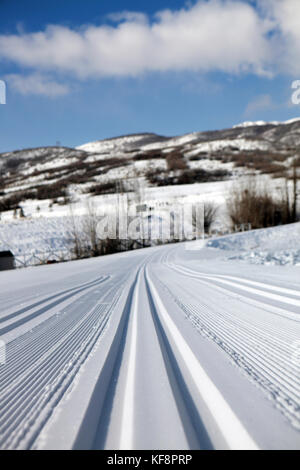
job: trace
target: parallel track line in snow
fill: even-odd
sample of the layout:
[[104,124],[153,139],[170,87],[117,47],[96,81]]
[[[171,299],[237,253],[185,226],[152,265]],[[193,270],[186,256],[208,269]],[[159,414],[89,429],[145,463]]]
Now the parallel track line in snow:
[[14,395],[13,411],[11,414],[11,402],[9,397],[3,401],[4,406],[0,422],[0,426],[3,432],[9,426],[10,426],[6,432],[6,438],[12,438],[16,432],[23,432],[22,427],[23,423],[28,421],[33,423],[38,417],[39,411],[44,400],[48,401],[48,394],[45,387],[49,387],[49,383],[51,384],[55,383],[54,377],[63,372],[65,367],[68,369],[69,362],[66,361],[66,357],[71,357],[72,361],[77,359],[75,354],[79,344],[84,344],[82,339],[89,326],[87,323],[87,329],[86,326],[79,337],[78,335],[78,341],[75,341],[74,333],[69,339],[67,348],[64,343],[58,344],[57,348],[49,361],[44,362],[32,370],[27,379],[22,382],[18,388],[13,391]]
[[[269,284],[256,281],[242,277],[233,276],[229,275],[218,274],[214,274],[210,276],[212,276],[216,278],[222,278],[231,280],[248,285],[252,285],[257,287],[259,289],[264,290],[268,290],[278,292],[289,295],[292,297],[300,297],[300,292],[297,290],[288,288],[284,288],[273,284]],[[165,263],[171,267],[177,267],[191,273],[205,276],[209,276],[210,274],[198,271],[193,270],[184,266],[171,263]]]
[[[168,398],[173,400],[180,418],[182,427],[184,431],[190,449],[200,449],[211,450],[216,446],[222,449],[224,444],[218,441],[212,442],[212,437],[207,430],[200,412],[190,391],[177,360],[172,347],[160,318],[159,313],[153,298],[148,281],[146,271],[144,274],[149,304],[156,333],[160,348],[161,357],[165,365],[165,369],[171,389],[172,397]],[[157,416],[156,420],[159,420],[159,416]]]
[[133,298],[131,313],[130,349],[128,361],[127,378],[123,398],[123,409],[121,421],[119,450],[130,450],[134,449],[134,425],[135,391],[136,353],[137,355],[137,337],[138,333],[137,324],[139,292],[140,278],[140,272],[136,282]]
[[[140,270],[140,266],[136,271],[134,279],[127,287],[128,291],[125,302],[114,337],[108,352],[102,369],[99,374],[99,380],[101,384],[100,396],[95,398],[98,403],[100,399],[101,404],[97,410],[87,410],[86,417],[91,413],[97,413],[97,423],[92,440],[89,444],[89,448],[98,449],[106,448],[106,444],[110,431],[110,426],[111,414],[114,404],[118,382],[122,364],[128,331],[135,291]],[[122,398],[117,401],[122,404],[122,408],[119,414],[119,421],[123,416],[123,426],[130,425],[133,421],[132,409],[130,406],[128,411],[123,409],[127,405],[124,401],[122,392]],[[86,428],[89,424],[84,420],[78,432],[74,447],[81,449],[82,438],[85,440]],[[125,432],[119,426],[118,435],[118,445],[120,445]],[[131,379],[129,379],[128,393],[131,389]],[[135,368],[133,364],[133,373]],[[133,437],[131,433],[131,442]]]
[[[172,293],[172,289],[166,287],[175,301],[201,333],[212,340],[228,354],[234,362],[246,372],[250,377],[268,393],[272,395],[275,403],[279,408],[298,429],[300,422],[299,410],[300,406],[300,373],[299,366],[292,361],[293,348],[289,348],[292,341],[287,337],[284,344],[282,338],[285,332],[283,321],[274,324],[272,314],[268,314],[268,321],[261,322],[258,308],[256,308],[249,317],[227,310],[225,305],[221,308],[217,301],[214,308],[214,298],[207,293],[207,300],[209,305],[197,296],[197,303],[191,304],[190,298],[193,294],[193,289],[188,289],[186,294],[188,301],[178,299],[176,295]],[[294,338],[299,338],[300,332],[297,322],[294,326]],[[281,346],[285,346],[286,350],[283,354]],[[211,290],[215,287],[208,284]],[[180,294],[184,293],[183,287]]]
[[87,288],[97,284],[105,278],[105,280],[111,276],[102,276],[91,281],[62,291],[60,291],[50,296],[43,298],[36,302],[32,304],[27,305],[16,311],[10,312],[10,313],[0,317],[0,324],[22,314],[39,306],[56,298],[74,291],[79,290],[79,291],[83,288]]
[[165,327],[169,332],[178,348],[178,351],[182,358],[190,374],[191,380],[193,381],[210,412],[216,422],[219,429],[228,445],[232,449],[258,449],[257,445],[250,436],[221,394],[201,366],[198,360],[169,315],[151,279],[147,275],[147,279],[156,305]]
[[[138,321],[140,309],[140,300],[139,291],[141,284],[141,275],[144,268],[141,267],[132,286],[131,301],[125,305],[123,313],[126,317],[126,322],[122,336],[118,339],[119,343],[117,357],[114,368],[110,371],[110,382],[114,385],[107,388],[104,409],[100,417],[95,439],[94,448],[107,448],[107,441],[111,442],[112,437],[111,430],[116,428],[116,420],[118,420],[118,441],[113,436],[113,442],[117,442],[114,448],[131,450],[135,449],[137,436],[145,433],[144,441],[147,448],[147,426],[136,428],[136,414],[136,402],[143,403],[143,398],[140,394],[140,383],[138,379],[146,380],[147,370],[144,377],[137,376],[136,362],[137,356],[143,354],[143,350],[137,349],[138,330],[140,335],[147,334],[148,330],[138,329]],[[186,434],[187,440],[194,449],[197,441],[197,447],[212,448],[209,438],[206,433],[205,429],[201,428],[198,436],[194,423],[197,418],[197,411],[191,406],[186,406],[186,384],[177,384],[177,375],[173,361],[166,361],[167,346],[157,329],[157,321],[153,318],[152,303],[154,307],[150,292],[148,291],[149,313],[152,317],[153,327],[152,334],[157,335],[158,355],[161,361],[160,366],[167,374],[162,379],[170,403],[170,409],[177,409],[177,415],[176,420],[180,419],[182,428]],[[157,396],[153,396],[153,401],[158,402],[161,391],[161,384],[157,383],[154,387],[152,382],[151,388]],[[154,408],[146,411],[151,414],[151,421],[159,422],[160,418],[159,411]],[[162,435],[162,447],[165,437]],[[120,389],[120,380],[122,380],[122,386]],[[203,426],[200,422],[198,429]],[[124,377],[120,377],[122,370]],[[173,415],[169,417],[173,421]],[[165,386],[167,381],[169,385]]]
[[[291,325],[285,323],[285,329],[283,330],[278,328],[271,317],[272,312],[268,312],[269,318],[268,320],[265,316],[255,318],[255,324],[249,318],[247,321],[239,314],[238,323],[243,325],[247,328],[253,330],[265,340],[272,339],[272,346],[273,348],[275,343],[276,345],[282,353],[290,357],[294,350],[290,343],[297,340],[300,337],[296,329],[295,331],[295,325],[293,319]],[[235,316],[232,312],[228,312],[224,306],[221,310],[223,314],[227,313],[227,321],[230,321],[235,328],[236,326],[236,321]],[[214,290],[215,286],[202,280],[201,281],[202,284],[209,286],[212,291]],[[199,303],[199,309],[204,304],[203,299],[197,302]],[[208,300],[212,306],[215,303],[212,297]],[[214,310],[216,317],[218,316],[218,311]],[[240,297],[236,301],[241,302]],[[255,308],[257,312],[258,305]],[[209,309],[208,305],[205,306]]]
[[288,297],[279,295],[257,288],[250,287],[250,285],[241,284],[224,279],[219,276],[204,274],[185,268],[180,267],[179,270],[185,273],[193,275],[198,278],[202,278],[219,282],[223,284],[238,288],[238,289],[245,290],[248,292],[271,299],[275,300],[281,303],[286,303],[295,306],[300,306],[300,300],[295,299]]
[[[77,324],[81,315],[80,311],[75,315],[68,314],[74,303],[77,304],[82,297],[71,303],[59,315],[55,314],[38,325],[30,332],[26,333],[7,344],[7,355],[8,367],[4,368],[0,372],[0,391],[11,386],[11,382],[20,381],[31,365],[41,360],[45,353],[49,352],[50,348],[58,344],[61,338],[65,336],[67,331]],[[89,294],[81,294],[85,297]]]
[[300,323],[300,317],[298,313],[276,306],[265,301],[264,298],[267,299],[267,297],[261,296],[259,300],[249,297],[245,294],[235,292],[223,286],[222,287],[212,282],[214,281],[203,276],[198,276],[179,269],[172,266],[172,270],[184,276],[196,279],[200,282],[209,286],[221,292],[223,292],[235,298],[239,298],[242,302],[251,305],[256,306],[270,313],[274,313],[281,317]]
[[[88,289],[93,286],[84,287],[79,289],[74,292],[70,293],[59,299],[47,305],[42,308],[31,313],[1,328],[0,329],[0,337],[18,327],[23,325],[31,320],[32,320],[45,313],[51,309],[57,306],[63,302],[68,300],[73,297],[79,293]],[[108,277],[103,279],[105,280],[109,278]],[[95,285],[99,284],[99,282],[96,284]]]
[[[18,310],[7,309],[0,321],[0,334],[7,331],[7,360],[5,365],[0,364],[0,447],[4,449],[33,449],[56,444],[70,448],[85,448],[127,450],[152,447],[153,441],[164,449],[173,444],[183,449],[257,449],[265,446],[264,429],[272,434],[272,423],[264,423],[258,413],[253,423],[250,408],[254,401],[246,395],[255,391],[260,407],[294,433],[300,426],[300,365],[291,359],[300,336],[300,315],[295,311],[300,303],[300,293],[295,290],[228,275],[204,273],[171,262],[170,255],[175,249],[154,249],[149,256],[137,256],[132,263],[108,263],[111,274],[41,298],[31,299],[31,304],[19,304]],[[220,365],[229,364],[224,372],[214,365],[220,359]],[[237,394],[226,383],[227,377],[232,379],[231,386],[236,388]],[[262,396],[260,402],[259,393],[250,382],[257,384]],[[201,339],[193,329],[213,343]],[[264,393],[268,393],[271,403],[265,400]],[[239,386],[245,395],[239,396]],[[284,417],[274,409],[276,405]],[[229,369],[232,363],[239,367]],[[276,439],[280,429],[274,433]]]
[[251,285],[255,286],[260,289],[264,290],[269,290],[289,295],[292,297],[300,297],[300,292],[293,289],[285,288],[280,287],[280,286],[263,283],[240,277],[225,275],[213,275],[218,278],[230,279],[234,281],[238,281],[238,283],[242,283],[247,285]]
[[[58,392],[61,397],[73,379],[74,375],[98,338],[101,333],[118,298],[117,294],[113,303],[102,307],[101,299],[96,302],[98,306],[94,307],[82,317],[77,324],[75,323],[71,330],[58,341],[54,342],[52,347],[44,357],[40,357],[29,369],[24,371],[24,378],[19,377],[14,387],[10,386],[1,396],[0,433],[1,448],[17,448],[24,441],[23,447],[28,447],[30,443],[25,444],[28,431],[32,428],[35,435],[34,429],[44,406],[47,405],[48,414],[45,419],[51,414],[51,401]],[[107,293],[103,293],[102,297],[106,297]],[[67,385],[61,388],[65,381]],[[31,435],[30,442],[34,443]],[[99,309],[102,309],[102,314]]]

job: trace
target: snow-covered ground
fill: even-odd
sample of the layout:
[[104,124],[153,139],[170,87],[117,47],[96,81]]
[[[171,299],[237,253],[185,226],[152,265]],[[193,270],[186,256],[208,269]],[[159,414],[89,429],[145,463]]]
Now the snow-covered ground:
[[296,223],[267,229],[256,230],[218,238],[208,241],[207,246],[213,248],[224,250],[224,254],[229,251],[228,259],[243,260],[254,264],[273,265],[295,265],[300,267],[300,223]]
[[239,151],[252,150],[267,150],[268,146],[267,142],[255,141],[251,141],[241,138],[237,139],[227,140],[217,140],[210,142],[206,142],[197,144],[191,151],[184,154],[188,157],[191,157],[195,155],[199,154],[199,152],[213,152],[225,149],[229,147],[236,147]]
[[[0,402],[0,449],[255,449],[300,449],[300,357],[299,353],[300,321],[300,291],[299,268],[290,266],[257,266],[226,258],[234,252],[239,253],[250,244],[253,237],[250,233],[220,240],[215,248],[207,246],[200,248],[198,241],[152,248],[92,259],[0,273]],[[262,237],[270,247],[277,236]]]
[[0,226],[0,251],[11,250],[15,256],[22,257],[25,255],[42,253],[69,250],[72,246],[72,220],[69,215],[64,217],[57,217],[47,218],[43,217],[25,220],[18,220],[8,223],[2,223]]
[[[34,253],[40,253],[58,250],[58,251],[69,250],[73,247],[72,240],[72,230],[74,230],[71,214],[71,205],[57,205],[51,206],[51,200],[33,201],[28,200],[22,206],[26,217],[22,219],[14,217],[14,212],[12,211],[1,214],[0,229],[0,250],[10,249],[17,256],[22,256]],[[214,200],[218,205],[224,204],[224,196],[229,189],[231,182],[222,182],[164,187],[158,188],[141,188],[143,202],[160,210],[163,205],[170,205],[179,201],[183,204]],[[119,202],[118,195],[104,195],[91,198],[91,202],[96,212],[110,212]],[[71,204],[74,216],[79,219],[79,226],[87,211],[87,198],[77,198],[77,202]]]
[[[51,200],[37,201],[25,201],[22,206],[25,218],[16,218],[13,211],[2,213],[0,223],[0,251],[10,249],[17,257],[17,266],[22,265],[24,258],[36,254],[58,251],[58,259],[61,252],[70,252],[74,245],[74,224],[71,210],[80,229],[83,225],[85,217],[88,211],[87,204],[91,204],[95,213],[110,213],[119,203],[119,195],[110,195],[96,196],[91,199],[87,196],[78,197],[75,191],[73,204],[67,205],[51,204]],[[257,231],[231,238],[229,237],[211,241],[211,246],[233,251],[231,257],[256,263],[270,264],[299,264],[298,230],[297,226],[279,227],[273,230]],[[138,195],[131,194],[128,196],[134,205],[139,204],[133,200],[137,197],[149,207],[154,208],[154,213],[164,207],[169,209],[175,204],[195,204],[213,202],[218,206],[218,215],[215,229],[227,231],[228,225],[228,219],[226,211],[226,200],[229,196],[233,182],[230,180],[219,182],[188,185],[144,188],[142,180]],[[275,195],[282,182],[281,180],[271,180],[263,176],[262,183],[267,179]],[[39,264],[39,257],[33,261]],[[289,240],[288,244],[284,245],[284,240]],[[272,242],[272,246],[267,245],[267,241]],[[283,244],[278,244],[282,238]]]

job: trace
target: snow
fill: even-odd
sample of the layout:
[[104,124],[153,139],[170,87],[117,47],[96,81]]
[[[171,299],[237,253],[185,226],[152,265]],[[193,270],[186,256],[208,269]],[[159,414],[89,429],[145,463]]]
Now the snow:
[[208,241],[207,246],[209,247],[231,252],[229,259],[236,260],[241,260],[249,262],[253,264],[272,265],[291,265],[300,266],[300,223],[271,228],[251,231],[218,238]]
[[253,440],[247,432],[219,391],[199,363],[198,359],[194,354],[188,343],[187,343],[162,302],[160,297],[151,280],[148,280],[149,284],[153,293],[153,297],[163,318],[165,328],[176,344],[180,354],[181,358],[187,365],[189,373],[196,387],[198,387],[201,396],[210,412],[217,417],[218,421],[217,425],[220,431],[226,438],[229,449],[239,449],[258,450],[258,446]]
[[[0,223],[0,250],[9,249],[17,256],[22,257],[36,253],[63,252],[67,253],[72,245],[72,233],[73,227],[70,209],[70,205],[52,204],[51,200],[28,200],[21,205],[26,218],[16,218],[13,211],[2,213]],[[174,204],[198,204],[202,202],[214,202],[219,208],[217,229],[222,230],[227,230],[226,199],[230,193],[230,189],[232,185],[232,180],[218,182],[187,185],[158,187],[147,187],[142,176],[139,180],[140,184],[138,192],[143,199],[143,202],[159,211],[163,207],[169,208]],[[253,243],[246,253],[245,248],[236,255],[252,262],[280,263],[278,258],[270,260],[270,256],[264,245],[259,240]],[[74,214],[78,219],[79,227],[83,218],[87,211],[87,202],[89,195],[79,195],[75,187],[74,195],[70,187],[70,191],[73,195],[72,210]],[[100,209],[109,213],[118,203],[118,195],[108,194],[91,198],[96,211]],[[282,264],[298,264],[298,248],[290,243],[287,250],[285,246],[277,249]],[[281,185],[282,181],[262,177],[262,182],[269,181],[273,191],[276,195]],[[125,166],[122,173],[111,169],[111,177],[116,179],[122,175],[124,179],[129,175]],[[140,174],[149,162],[140,161],[135,162],[136,174]],[[151,160],[151,168],[163,169],[163,159]],[[105,181],[101,176],[98,178],[98,182]],[[132,200],[134,194],[128,194]],[[209,168],[216,168],[213,164]],[[192,163],[201,163],[202,161]]]
[[[26,176],[31,175],[33,172],[38,171],[44,171],[53,169],[53,167],[58,168],[68,165],[70,165],[78,161],[78,159],[69,157],[68,158],[62,157],[64,158],[57,158],[55,159],[55,163],[52,161],[47,161],[43,163],[38,163],[33,166],[35,167],[30,166],[22,171],[22,174]],[[42,178],[45,178],[45,175],[42,175]]]
[[[300,255],[300,223],[121,253],[92,259],[0,272],[0,449],[7,449],[210,449],[299,449],[300,417],[299,344],[300,332],[300,286],[299,277]],[[73,220],[69,205],[51,204],[50,200],[28,200],[21,204],[26,218],[16,218],[12,211],[1,214],[0,229],[0,251],[9,249],[15,254],[17,265],[42,263],[45,256],[70,258],[73,245]],[[234,181],[162,187],[147,187],[144,175],[148,168],[166,169],[165,159],[131,161],[129,167],[112,168],[97,181],[133,180],[135,192],[130,194],[133,210],[140,201],[151,207],[151,219],[155,224],[177,204],[196,204],[207,201],[216,203],[219,207],[218,229],[226,229],[227,218],[225,202]],[[201,153],[221,152],[231,147],[243,150],[267,149],[268,142],[239,138],[199,142],[200,133],[165,139],[147,133],[88,143],[77,148],[89,152],[86,162],[105,159],[112,155],[120,159],[133,157],[135,151],[157,149],[167,152],[180,147],[187,158]],[[77,185],[69,187],[75,221],[78,226],[84,226],[88,194],[80,194]],[[24,153],[27,166],[18,187],[24,188],[41,177],[31,176],[30,159],[44,155],[50,149],[35,149]],[[121,195],[111,194],[91,198],[94,207],[109,213],[120,201]],[[45,170],[76,161],[57,155],[54,160],[36,164],[35,169]],[[219,162],[206,157],[189,163],[191,168],[217,169]],[[283,181],[261,176],[261,181],[268,181],[274,195]],[[245,123],[235,127],[264,126],[267,122]],[[149,208],[142,217],[148,221]],[[233,169],[231,162],[223,168]],[[296,122],[298,118],[284,124]]]
[[296,122],[300,121],[300,117],[296,117],[298,118],[295,118],[285,121],[284,124],[292,124]]
[[268,121],[270,122],[259,120],[261,121],[246,121],[239,124],[233,126],[233,128],[243,128],[256,126],[275,125],[285,125],[292,124],[296,122],[300,121],[300,118],[298,117],[296,118],[290,119],[282,122],[278,121]]
[[201,152],[207,152],[207,153],[220,151],[229,147],[236,147],[239,151],[246,150],[267,150],[269,146],[267,142],[251,140],[243,138],[237,138],[239,139],[221,140],[216,140],[209,142],[205,142],[197,144],[194,147],[192,151],[185,152],[185,157],[190,157],[196,155]]
[[18,260],[22,260],[24,256],[35,254],[36,255],[49,252],[58,253],[65,251],[70,251],[72,247],[72,221],[70,216],[61,218],[59,217],[46,218],[42,217],[29,220],[18,220],[14,222],[0,224],[0,250],[4,251],[8,249],[12,251]]
[[139,141],[143,140],[147,134],[141,134],[139,135],[132,135],[103,140],[99,141],[91,142],[76,147],[76,149],[85,151],[93,153],[109,153],[126,149],[129,146],[136,143],[139,147]]
[[188,134],[181,136],[168,139],[165,143],[158,142],[156,143],[143,145],[141,148],[145,151],[150,150],[160,149],[163,147],[167,147],[163,150],[168,151],[170,151],[174,149],[174,147],[176,147],[192,143],[198,138],[199,134],[200,133],[194,133]]
[[[126,449],[130,450],[151,449],[299,449],[300,417],[299,413],[300,393],[298,352],[299,334],[299,279],[297,267],[255,266],[224,259],[224,253],[241,252],[248,242],[236,241],[251,233],[227,237],[227,249],[221,240],[216,248],[206,247],[198,251],[187,251],[184,243],[124,253],[93,259],[0,273],[0,335],[6,346],[6,363],[0,365],[0,449]],[[265,246],[283,247],[286,237],[265,234],[261,239]],[[299,234],[298,224],[289,227],[294,234],[288,241]]]
[[260,120],[261,121],[246,121],[239,124],[233,126],[233,128],[243,128],[257,126],[264,126],[269,124],[276,125],[281,124],[277,121],[268,122],[264,121]]
[[66,149],[62,147],[42,147],[40,148],[28,149],[16,151],[17,153],[15,154],[11,152],[2,154],[3,159],[4,160],[0,159],[0,164],[4,164],[5,160],[6,157],[10,157],[10,156],[27,161],[33,160],[49,154],[49,151],[54,151],[58,153],[63,153]]
[[234,163],[232,162],[223,163],[217,160],[215,160],[203,157],[204,158],[198,159],[200,160],[189,161],[188,165],[190,169],[202,169],[208,171],[223,170],[227,170],[231,172],[236,175],[241,174],[239,175],[244,175],[245,171],[235,167]]

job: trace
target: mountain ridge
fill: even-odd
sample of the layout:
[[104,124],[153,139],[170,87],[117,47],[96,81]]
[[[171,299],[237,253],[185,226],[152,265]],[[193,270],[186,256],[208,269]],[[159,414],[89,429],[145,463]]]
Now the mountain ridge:
[[265,173],[275,177],[280,176],[289,165],[290,159],[297,153],[300,146],[300,119],[296,118],[282,123],[245,123],[223,130],[194,132],[178,136],[168,137],[149,132],[120,136],[87,143],[74,148],[59,146],[40,147],[7,152],[0,154],[0,210],[7,210],[5,206],[18,207],[21,200],[32,199],[48,199],[67,198],[69,192],[94,195],[113,193],[119,190],[121,180],[121,191],[131,191],[135,180],[142,180],[145,186],[158,186],[216,181],[232,178],[251,172]]

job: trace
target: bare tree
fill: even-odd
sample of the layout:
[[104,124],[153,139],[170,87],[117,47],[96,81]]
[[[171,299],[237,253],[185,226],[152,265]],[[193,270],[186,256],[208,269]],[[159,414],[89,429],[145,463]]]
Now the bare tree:
[[205,234],[210,233],[212,226],[217,219],[218,207],[215,203],[211,201],[206,202],[197,206],[193,212],[192,217],[192,222],[193,228],[199,230],[199,218],[201,212],[202,218],[203,230]]
[[97,236],[97,225],[99,221],[99,217],[97,213],[97,209],[94,201],[89,199],[86,202],[86,214],[84,218],[85,219],[84,226],[84,231],[87,237],[92,256],[97,256],[101,254],[101,245],[100,241]]
[[292,162],[285,172],[284,176],[285,180],[284,183],[284,187],[282,191],[282,199],[285,210],[286,219],[286,223],[292,223],[298,221],[298,211],[297,213],[298,205],[298,189],[299,173],[300,159],[295,156],[292,160]]
[[[295,150],[295,154],[291,159],[291,163],[284,176],[286,180],[286,193],[288,193],[288,197],[286,197],[286,200],[289,200],[289,210],[290,218],[289,222],[296,222],[298,219],[297,207],[298,199],[298,189],[299,173],[300,163],[299,134],[295,132],[295,133],[290,136],[290,140],[292,145]],[[292,183],[292,191],[291,198],[289,192],[288,183],[291,179]]]
[[246,224],[251,224],[252,228],[259,228],[268,227],[291,222],[290,217],[290,204],[289,189],[287,185],[284,191],[276,197],[273,195],[271,190],[266,183],[259,185],[256,177],[251,176],[241,183],[232,186],[231,191],[227,200],[227,206],[228,214],[233,225]]
[[293,186],[292,207],[292,211],[291,209],[292,215],[292,222],[296,222],[297,220],[297,211],[298,191],[299,170],[300,162],[299,157],[294,157],[292,165],[292,182]]
[[73,246],[72,250],[76,258],[78,259],[82,257],[84,252],[82,240],[82,232],[79,226],[78,221],[76,218],[74,214],[73,205],[71,204],[70,203],[69,207],[71,223],[71,232],[72,236]]
[[292,219],[291,210],[291,202],[289,186],[289,181],[287,176],[286,176],[284,184],[284,189],[282,192],[282,197],[283,205],[285,209],[286,218],[289,223]]
[[214,203],[210,201],[204,203],[204,231],[205,233],[209,233],[211,229],[212,226],[216,220],[217,217],[218,207],[215,203]]

